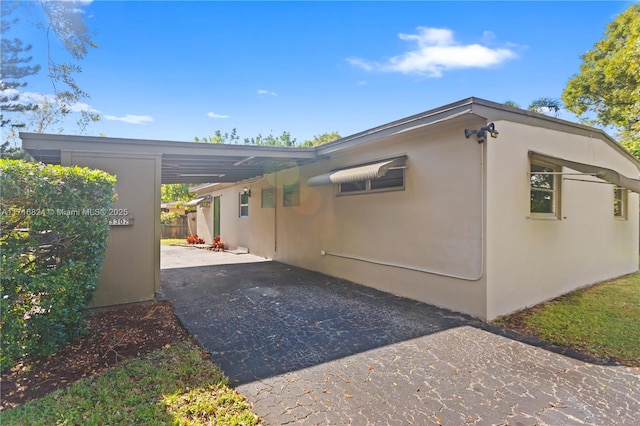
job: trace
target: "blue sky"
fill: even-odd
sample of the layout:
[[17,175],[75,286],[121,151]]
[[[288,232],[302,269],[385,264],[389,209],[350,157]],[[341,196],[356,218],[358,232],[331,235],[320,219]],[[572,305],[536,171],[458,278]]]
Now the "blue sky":
[[[603,35],[606,25],[633,2],[580,2],[259,2],[79,1],[77,6],[91,29],[98,33],[94,38],[99,47],[91,50],[81,64],[83,71],[78,78],[79,85],[92,96],[84,107],[100,112],[103,120],[89,127],[85,134],[135,138],[192,141],[194,137],[237,129],[240,138],[288,132],[300,142],[322,133],[336,131],[344,136],[471,96],[502,102],[510,99],[525,107],[534,99],[544,97],[559,98],[569,78],[580,70],[580,55],[589,50]],[[34,61],[45,61],[45,34],[32,26],[15,30],[17,35],[34,45]],[[28,92],[52,93],[52,88],[44,71],[29,80]],[[70,124],[63,133],[77,133]],[[564,111],[560,118],[576,119]],[[57,134],[57,126],[46,131]],[[56,56],[64,55],[54,46]]]

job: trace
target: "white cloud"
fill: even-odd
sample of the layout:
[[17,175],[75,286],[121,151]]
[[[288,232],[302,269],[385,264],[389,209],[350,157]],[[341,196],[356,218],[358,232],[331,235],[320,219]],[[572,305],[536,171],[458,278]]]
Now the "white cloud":
[[207,115],[208,116],[215,119],[225,119],[230,117],[229,115],[225,115],[214,113],[216,112],[208,112]]
[[257,91],[258,95],[265,95],[278,96],[278,94],[272,91],[267,90],[263,89],[258,89]]
[[[60,0],[64,3],[67,3],[69,6],[65,10],[74,14],[84,14],[87,12],[81,8],[88,6],[95,0]],[[59,0],[44,0],[47,2],[61,1]]]
[[485,30],[483,33],[482,37],[482,41],[485,43],[490,43],[494,42],[497,38],[497,36],[493,31]]
[[377,67],[378,65],[379,64],[371,63],[359,58],[355,58],[351,57],[350,58],[346,58],[346,61],[352,65],[361,68],[366,71],[373,71],[376,65]]
[[70,106],[70,108],[72,112],[82,112],[84,111],[98,114],[98,113],[102,112],[98,110],[85,103],[79,102],[76,103]]
[[127,115],[120,117],[115,116],[111,115],[105,115],[104,118],[111,121],[120,121],[131,124],[136,124],[145,125],[149,123],[154,121],[153,117],[146,115],[135,115],[127,114]]
[[84,111],[98,114],[102,112],[94,108],[87,103],[79,102],[67,105],[63,102],[58,101],[55,95],[51,94],[45,94],[34,92],[20,92],[15,89],[8,89],[0,92],[0,94],[10,97],[17,95],[19,96],[15,103],[25,105],[31,103],[38,105],[40,107],[47,105],[64,104],[72,112],[82,112]]
[[[470,44],[464,45],[457,42],[452,31],[448,29],[437,28],[417,27],[417,34],[407,34],[401,33],[397,36],[402,40],[415,43],[415,47],[400,55],[395,56],[382,63],[352,57],[346,59],[347,62],[366,71],[399,72],[406,74],[417,74],[429,77],[441,77],[445,70],[471,68],[487,68],[516,57],[515,51],[507,48],[493,48],[477,44]],[[483,38],[486,42],[494,39],[495,35],[488,31],[484,31]]]
[[357,83],[358,86],[362,86],[367,85],[367,82],[363,80],[359,81]]

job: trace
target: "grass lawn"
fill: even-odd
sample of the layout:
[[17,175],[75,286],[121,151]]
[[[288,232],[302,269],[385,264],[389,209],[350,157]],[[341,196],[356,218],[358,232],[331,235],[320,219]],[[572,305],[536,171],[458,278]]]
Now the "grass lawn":
[[533,336],[560,346],[569,347],[602,359],[610,359],[625,365],[636,367],[640,366],[640,273],[636,273],[579,290],[514,314],[499,318],[493,322],[497,325],[514,329],[522,334]]
[[67,388],[53,392],[42,398],[28,402],[19,407],[0,412],[0,425],[53,425],[70,424],[97,425],[112,424],[163,425],[168,424],[191,425],[259,425],[259,419],[251,410],[245,398],[232,389],[223,375],[210,361],[204,352],[192,343],[180,343],[148,354],[140,359],[126,362],[93,378],[80,380]]
[[162,246],[163,245],[181,244],[185,244],[187,243],[186,239],[161,239],[160,241]]

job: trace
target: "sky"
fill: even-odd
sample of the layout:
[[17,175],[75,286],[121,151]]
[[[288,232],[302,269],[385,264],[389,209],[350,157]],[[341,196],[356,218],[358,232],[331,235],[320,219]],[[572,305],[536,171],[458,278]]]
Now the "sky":
[[[460,1],[366,2],[333,2],[95,1],[75,1],[77,15],[84,18],[97,44],[79,64],[83,69],[76,81],[91,97],[78,107],[101,114],[100,122],[89,125],[84,134],[126,138],[186,141],[236,129],[241,139],[287,131],[300,142],[328,131],[345,136],[472,96],[497,102],[514,101],[524,108],[539,97],[559,98],[570,77],[579,72],[581,57],[602,37],[608,23],[635,2],[625,1],[585,2]],[[40,18],[37,7],[9,34],[33,45],[33,63],[46,64],[46,33],[34,25]],[[29,79],[25,91],[50,94],[54,91],[44,70]],[[66,58],[62,46],[51,43],[52,54],[59,59]],[[78,134],[78,129],[71,123],[64,123],[63,134]],[[560,118],[577,121],[571,113],[562,110]],[[60,126],[53,126],[45,132],[58,133]]]

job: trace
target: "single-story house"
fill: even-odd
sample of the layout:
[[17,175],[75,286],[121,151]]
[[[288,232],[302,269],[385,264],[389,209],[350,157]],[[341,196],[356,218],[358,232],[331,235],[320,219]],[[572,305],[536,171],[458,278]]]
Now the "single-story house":
[[[315,148],[315,160],[237,182],[203,184],[193,188],[199,198],[209,197],[212,202],[197,205],[197,234],[209,242],[218,234],[232,247],[243,246],[255,254],[490,320],[584,286],[638,270],[640,162],[602,130],[476,98],[469,98],[349,136]],[[242,161],[250,165],[252,156]]]
[[126,217],[116,216],[110,231],[100,282],[91,306],[103,306],[152,300],[160,290],[161,183],[196,183],[197,234],[209,243],[219,234],[230,248],[245,247],[253,253],[489,320],[584,286],[638,270],[640,162],[601,130],[472,97],[312,148],[290,148],[26,133],[20,133],[24,148],[39,161],[52,164],[88,166],[117,175],[115,212],[126,212]]

